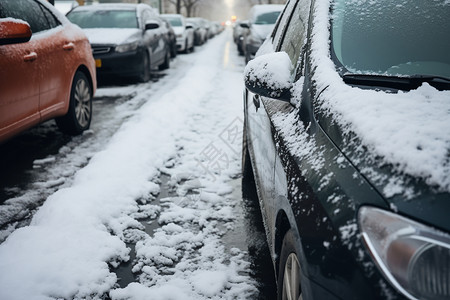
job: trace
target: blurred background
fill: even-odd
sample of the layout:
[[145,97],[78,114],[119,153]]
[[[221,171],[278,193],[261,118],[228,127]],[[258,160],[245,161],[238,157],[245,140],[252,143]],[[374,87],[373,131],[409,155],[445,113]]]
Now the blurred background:
[[245,20],[248,12],[251,7],[256,4],[285,4],[286,0],[49,0],[49,2],[54,2],[54,4],[60,11],[67,12],[73,7],[77,5],[89,5],[97,3],[146,3],[158,10],[161,14],[174,13],[182,14],[187,17],[201,17],[210,20],[224,22],[228,21]]

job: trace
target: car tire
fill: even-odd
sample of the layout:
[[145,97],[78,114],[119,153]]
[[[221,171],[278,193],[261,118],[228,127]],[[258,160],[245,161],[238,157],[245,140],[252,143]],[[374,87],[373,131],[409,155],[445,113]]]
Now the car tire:
[[150,60],[147,52],[144,52],[144,54],[142,60],[142,68],[141,72],[138,77],[138,80],[141,82],[146,82],[150,80]]
[[293,230],[291,228],[285,235],[283,239],[280,257],[279,271],[278,276],[277,287],[278,285],[277,298],[279,300],[288,300],[292,299],[299,300],[303,300],[302,295],[300,282],[301,274],[301,270],[298,258],[299,251],[296,247],[295,239]]
[[243,183],[250,181],[248,180],[253,180],[253,173],[250,156],[248,147],[247,136],[247,132],[245,124],[244,125],[243,133],[242,148],[242,160],[241,164],[242,174],[242,179]]
[[185,45],[184,53],[187,54],[189,53],[188,41],[186,38]]
[[164,63],[159,66],[159,70],[165,70],[170,68],[170,60],[171,54],[170,56],[170,52],[169,49],[166,53]]
[[77,135],[88,129],[89,129],[92,117],[92,104],[93,90],[87,77],[82,71],[76,71],[71,88],[68,112],[64,116],[55,119],[58,127],[65,133],[72,135]]

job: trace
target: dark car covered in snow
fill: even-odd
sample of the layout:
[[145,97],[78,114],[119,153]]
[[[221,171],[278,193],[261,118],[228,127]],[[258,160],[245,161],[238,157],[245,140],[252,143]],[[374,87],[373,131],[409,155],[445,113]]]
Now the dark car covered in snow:
[[445,0],[428,1],[416,0],[398,2],[387,0],[360,1],[346,0],[290,0],[278,21],[274,30],[245,70],[243,162],[243,185],[255,184],[278,284],[278,299],[450,299],[450,99],[450,3]]
[[144,82],[150,80],[150,71],[154,68],[165,69],[169,68],[171,55],[170,48],[169,32],[159,15],[153,8],[146,4],[101,4],[75,7],[67,15],[68,19],[82,28],[88,37],[91,44],[95,60],[99,79],[108,76],[126,76],[135,77]]

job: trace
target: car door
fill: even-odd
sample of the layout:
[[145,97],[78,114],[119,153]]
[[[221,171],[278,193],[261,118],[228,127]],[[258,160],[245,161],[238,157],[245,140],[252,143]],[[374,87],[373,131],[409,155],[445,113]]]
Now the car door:
[[33,37],[29,42],[18,44],[4,45],[0,46],[0,89],[1,93],[0,100],[0,138],[19,131],[24,128],[29,127],[38,123],[40,118],[39,113],[39,100],[40,82],[42,78],[37,51],[40,43],[34,39],[34,32],[42,31],[41,20],[35,13],[35,9],[39,9],[38,3],[31,1],[27,1],[29,5],[23,5],[22,1],[12,0],[3,0],[0,3],[0,18],[8,18],[20,19],[28,22],[33,33]]
[[48,25],[48,29],[40,32],[35,35],[36,42],[39,44],[37,51],[42,78],[40,84],[40,96],[39,107],[41,115],[41,119],[46,119],[56,116],[58,112],[64,109],[67,105],[71,83],[75,72],[73,60],[75,55],[76,42],[73,37],[67,36],[62,25],[49,10],[42,5],[39,5],[40,9],[35,11],[35,14],[39,14],[41,19],[47,21]]
[[[271,243],[274,243],[276,231],[274,233],[277,215],[280,208],[291,211],[288,199],[288,186],[286,170],[279,152],[280,148],[277,137],[280,133],[279,131],[289,125],[284,124],[285,120],[290,120],[295,109],[295,101],[290,103],[266,97],[259,97],[261,112],[252,113],[250,108],[248,113],[251,118],[259,121],[264,127],[264,131],[259,130],[259,135],[253,138],[259,141],[253,142],[255,150],[259,155],[255,155],[256,169],[257,177],[261,177],[259,186],[261,187],[264,206],[262,209],[265,211],[267,223],[269,223],[267,227],[270,231]],[[291,77],[292,81],[300,80],[302,68],[301,58],[304,51],[304,45],[306,38],[310,0],[301,0],[297,1],[290,1],[276,26],[272,35],[273,45],[277,51],[283,51],[287,53],[293,66]],[[257,125],[254,121],[253,128]],[[265,154],[268,156],[260,155]]]
[[[276,179],[274,171],[277,156],[275,142],[274,144],[272,117],[279,109],[278,105],[289,105],[280,101],[254,94],[247,90],[246,95],[247,122],[250,133],[250,140],[247,141],[254,154],[253,159],[253,167],[255,171],[255,179],[259,188],[259,197],[262,198],[262,210],[266,219],[271,225],[267,227],[270,231],[273,227],[272,225],[275,221],[275,202],[277,197],[275,189],[275,183]],[[278,26],[284,27],[284,24],[288,21],[291,10],[296,1],[290,1],[282,15]],[[273,50],[277,47],[280,37],[273,34],[266,43],[272,43]],[[271,236],[275,235],[272,231]]]

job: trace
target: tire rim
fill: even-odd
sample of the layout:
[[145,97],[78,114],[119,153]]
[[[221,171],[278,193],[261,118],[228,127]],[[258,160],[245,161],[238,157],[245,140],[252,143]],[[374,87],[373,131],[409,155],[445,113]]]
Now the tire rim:
[[283,283],[283,289],[282,300],[302,300],[302,296],[299,289],[300,283],[300,270],[299,263],[297,257],[293,252],[288,257],[285,265]]
[[90,89],[86,81],[82,79],[79,79],[76,85],[74,99],[75,97],[75,111],[76,117],[78,122],[81,127],[86,127],[89,123],[91,113],[91,109],[90,100],[91,100]]

